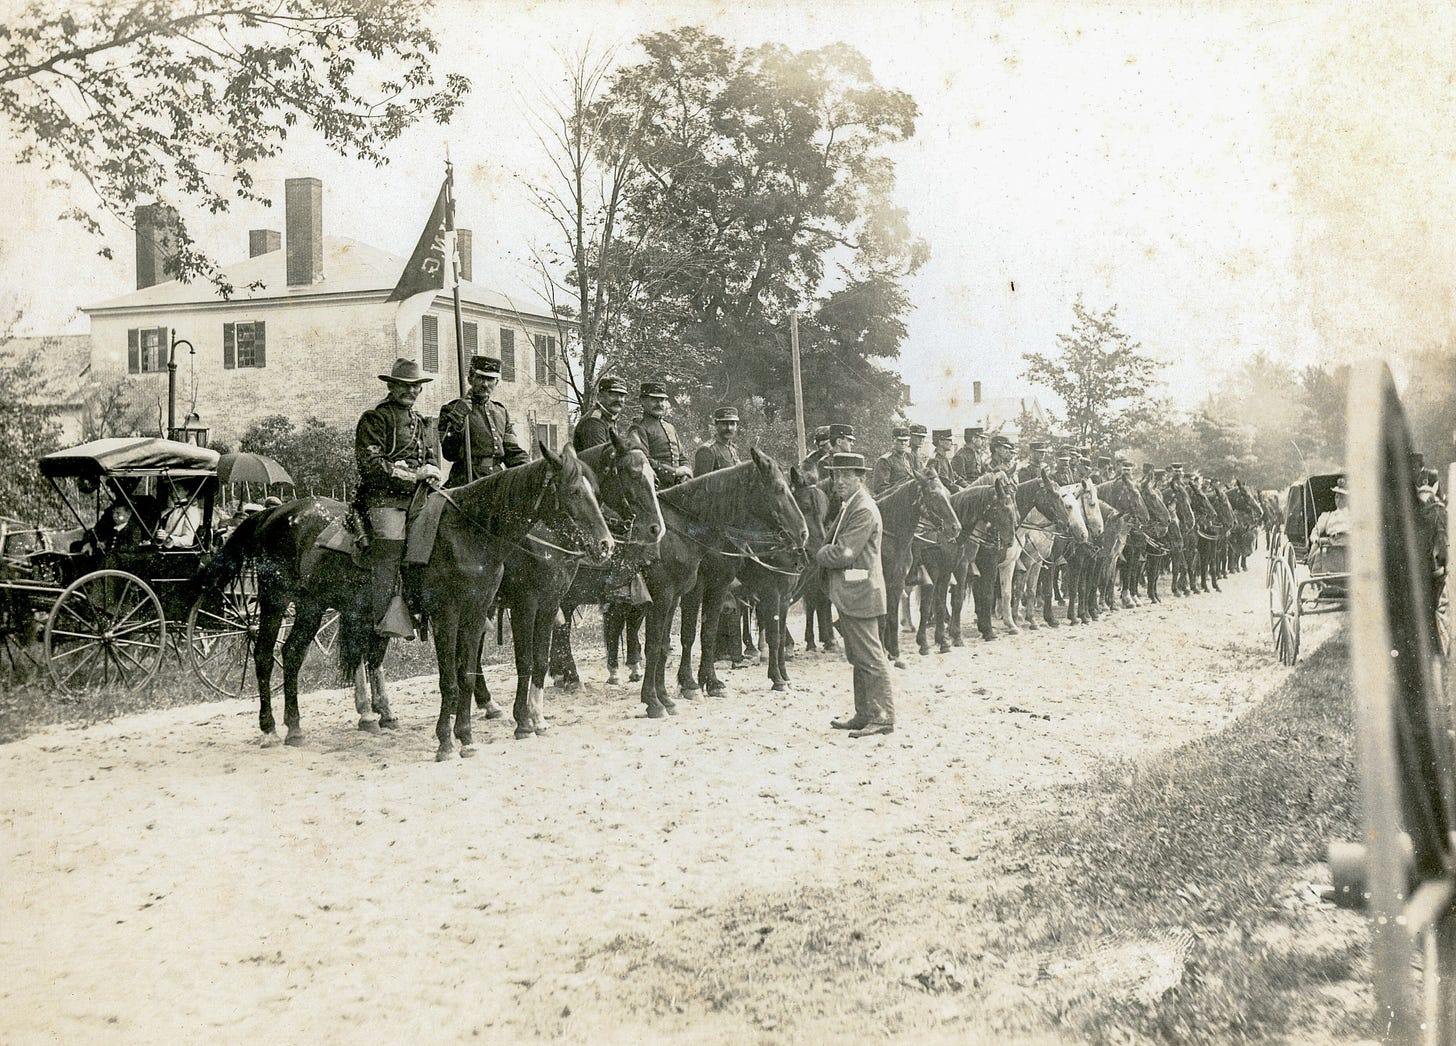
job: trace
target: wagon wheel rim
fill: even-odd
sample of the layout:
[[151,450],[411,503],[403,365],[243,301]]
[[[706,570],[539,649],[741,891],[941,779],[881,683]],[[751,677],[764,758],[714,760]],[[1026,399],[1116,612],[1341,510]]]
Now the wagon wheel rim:
[[[213,692],[226,697],[241,697],[256,683],[255,657],[261,617],[255,584],[246,576],[222,592],[198,599],[189,612],[186,636],[189,661],[193,672],[201,682]],[[275,649],[274,664],[281,667],[281,660]]]
[[160,668],[166,651],[166,620],[159,598],[147,582],[123,570],[100,570],[79,578],[60,594],[47,617],[43,635],[43,655],[55,687],[72,697],[109,689],[135,692],[150,685]]
[[1272,641],[1280,663],[1291,666],[1297,653],[1298,606],[1294,578],[1283,558],[1276,560],[1273,567],[1273,579],[1269,588],[1270,610]]
[[[1434,674],[1431,561],[1417,548],[1414,501],[1408,471],[1409,435],[1388,369],[1368,364],[1350,383],[1348,450],[1350,461],[1352,663],[1356,697],[1359,768],[1368,847],[1368,895],[1373,924],[1373,950],[1377,1021],[1388,1028],[1392,1042],[1451,1041],[1456,1035],[1456,996],[1448,982],[1456,975],[1456,910],[1432,906],[1426,930],[1415,925],[1422,909],[1411,901],[1430,896],[1429,887],[1456,882],[1456,766],[1445,696],[1440,693]],[[1424,1000],[1415,990],[1412,959],[1423,957]]]

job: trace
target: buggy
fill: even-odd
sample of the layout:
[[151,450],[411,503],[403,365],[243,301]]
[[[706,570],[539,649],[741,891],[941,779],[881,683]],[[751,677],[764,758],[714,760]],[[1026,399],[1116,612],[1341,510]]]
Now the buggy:
[[1342,611],[1346,608],[1349,574],[1345,567],[1345,549],[1338,539],[1331,546],[1312,536],[1320,516],[1336,508],[1334,489],[1341,476],[1337,473],[1310,476],[1288,487],[1283,525],[1275,528],[1269,546],[1266,572],[1272,640],[1281,664],[1294,665],[1299,652],[1301,615]]

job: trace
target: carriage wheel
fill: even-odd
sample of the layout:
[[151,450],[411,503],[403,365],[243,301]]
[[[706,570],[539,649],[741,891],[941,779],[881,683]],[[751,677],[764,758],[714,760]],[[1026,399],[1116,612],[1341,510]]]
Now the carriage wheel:
[[1367,843],[1366,894],[1374,925],[1373,950],[1378,1027],[1389,1029],[1387,1042],[1456,1042],[1456,792],[1456,763],[1446,705],[1433,674],[1429,550],[1417,549],[1408,465],[1409,436],[1389,372],[1381,365],[1369,365],[1350,380],[1349,421],[1352,590],[1352,660],[1356,698],[1358,754]]
[[[254,661],[260,618],[259,604],[251,578],[245,577],[221,593],[199,599],[192,607],[187,621],[187,643],[191,665],[196,675],[209,689],[223,696],[240,697],[254,688],[256,677]],[[281,660],[275,649],[274,664],[281,667]]]
[[160,668],[166,647],[166,621],[159,599],[146,581],[121,570],[99,570],[81,577],[62,592],[48,615],[43,634],[44,657],[55,685],[64,693],[74,696],[105,689],[140,690],[151,683]]
[[1299,611],[1298,588],[1293,573],[1284,557],[1280,556],[1271,560],[1271,581],[1269,587],[1270,620],[1273,646],[1281,664],[1293,665],[1297,656],[1299,636]]
[[1280,556],[1280,544],[1276,533],[1267,543],[1266,568],[1266,590],[1272,586],[1276,561]]
[[339,632],[340,616],[337,610],[330,609],[325,612],[318,631],[313,640],[313,644],[321,652],[331,656],[336,652]]

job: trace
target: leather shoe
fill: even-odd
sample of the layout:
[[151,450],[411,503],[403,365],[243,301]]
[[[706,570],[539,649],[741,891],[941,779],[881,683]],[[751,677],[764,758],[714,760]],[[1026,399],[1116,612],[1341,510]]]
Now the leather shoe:
[[847,719],[831,721],[831,726],[835,729],[851,731],[857,731],[862,729],[869,725],[869,721],[867,719],[857,716]]
[[855,738],[879,735],[886,735],[894,732],[893,723],[881,723],[871,723],[860,729],[851,730],[849,736]]

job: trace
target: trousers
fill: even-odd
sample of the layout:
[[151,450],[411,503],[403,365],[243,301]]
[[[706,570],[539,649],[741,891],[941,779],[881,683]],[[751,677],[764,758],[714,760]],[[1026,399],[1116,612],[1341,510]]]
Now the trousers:
[[894,700],[889,664],[880,637],[881,617],[853,617],[841,613],[838,618],[838,625],[844,640],[845,654],[853,669],[853,682],[855,717],[871,724],[894,724]]

